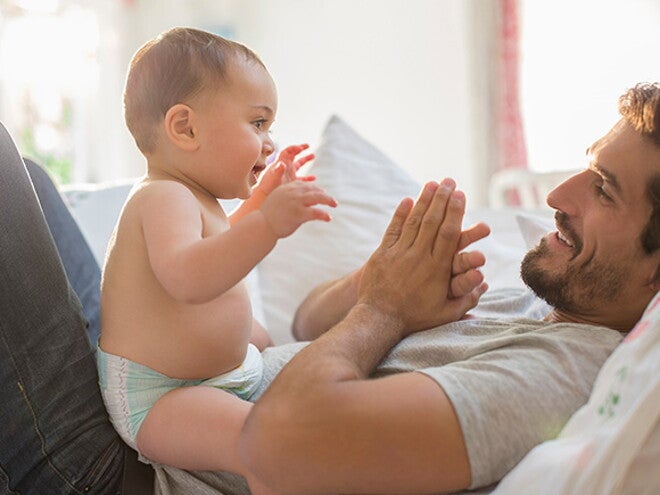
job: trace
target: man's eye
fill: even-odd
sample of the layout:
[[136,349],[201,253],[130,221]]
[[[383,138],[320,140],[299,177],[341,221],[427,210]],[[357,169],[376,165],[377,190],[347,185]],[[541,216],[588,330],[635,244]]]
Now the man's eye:
[[596,192],[598,196],[608,201],[612,200],[611,196],[607,194],[603,187],[603,184],[595,184]]

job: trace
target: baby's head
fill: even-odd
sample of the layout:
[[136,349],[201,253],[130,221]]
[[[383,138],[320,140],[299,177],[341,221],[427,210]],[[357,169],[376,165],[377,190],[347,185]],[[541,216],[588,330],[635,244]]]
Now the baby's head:
[[138,147],[143,154],[149,155],[154,152],[158,143],[158,129],[169,109],[180,103],[188,103],[203,90],[214,89],[226,82],[230,68],[234,62],[239,61],[260,65],[265,71],[264,64],[253,51],[241,44],[204,31],[190,28],[173,28],[148,42],[138,50],[131,61],[126,81],[124,95],[124,111],[126,123],[135,140]]

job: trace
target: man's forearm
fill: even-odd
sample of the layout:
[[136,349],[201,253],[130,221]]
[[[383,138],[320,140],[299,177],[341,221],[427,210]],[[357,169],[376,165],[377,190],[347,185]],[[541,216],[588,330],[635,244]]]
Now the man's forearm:
[[360,383],[371,373],[390,349],[400,341],[403,331],[402,322],[365,304],[358,304],[351,309],[345,319],[296,355],[281,372],[253,408],[243,430],[241,446],[242,454],[257,471],[258,476],[282,485],[276,488],[287,491],[311,491],[311,486],[303,487],[309,481],[281,475],[281,466],[308,466],[310,472],[317,468],[322,471],[342,464],[347,453],[338,434],[352,436],[351,430],[364,431],[364,425],[354,426],[339,420],[346,415],[341,408],[356,404],[355,400],[349,399],[351,384]]
[[[314,346],[306,349],[293,359],[300,362],[298,371],[287,369],[286,374],[298,375],[302,372],[312,384],[330,380],[338,381],[367,378],[390,349],[400,341],[403,335],[403,323],[391,315],[387,315],[366,304],[357,304],[351,308],[345,318],[328,332],[318,338]],[[319,370],[319,363],[327,363],[323,370]]]

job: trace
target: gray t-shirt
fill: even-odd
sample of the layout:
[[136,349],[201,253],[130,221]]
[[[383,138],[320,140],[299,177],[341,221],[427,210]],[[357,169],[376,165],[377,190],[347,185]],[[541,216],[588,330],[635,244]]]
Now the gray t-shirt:
[[[599,369],[622,338],[621,333],[602,327],[564,323],[559,324],[540,321],[550,309],[530,293],[519,289],[507,289],[486,293],[470,318],[411,335],[396,346],[378,367],[374,376],[417,370],[434,379],[444,390],[454,406],[463,431],[472,473],[472,488],[488,485],[499,480],[533,447],[543,441],[555,437],[568,419],[587,400]],[[160,465],[156,470],[160,493],[248,493],[242,482],[219,473],[188,473]],[[257,399],[281,369],[307,343],[295,343],[264,350],[264,382],[253,398]]]

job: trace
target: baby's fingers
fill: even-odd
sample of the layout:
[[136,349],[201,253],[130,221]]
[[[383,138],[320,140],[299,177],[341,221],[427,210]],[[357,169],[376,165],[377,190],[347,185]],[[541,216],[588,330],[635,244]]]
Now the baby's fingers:
[[486,263],[486,259],[483,253],[476,251],[470,251],[468,252],[462,252],[455,255],[452,264],[452,275],[457,275],[482,266]]
[[309,218],[306,220],[318,220],[328,222],[332,219],[331,215],[326,211],[319,208],[309,208]]
[[315,158],[315,156],[313,153],[304,156],[293,163],[294,168],[296,171],[298,170],[307,163]]
[[304,206],[323,205],[329,206],[334,208],[338,205],[335,199],[320,188],[314,188],[305,194],[303,202]]
[[305,143],[306,144],[294,145],[288,146],[281,151],[278,156],[278,160],[286,162],[292,164],[296,156],[303,151],[309,148],[309,145]]
[[487,291],[488,287],[487,283],[481,283],[467,293],[454,299],[449,299],[447,302],[447,309],[453,319],[450,321],[455,321],[464,317],[467,312],[476,307],[482,295]]
[[482,273],[476,269],[473,269],[452,277],[450,284],[449,297],[452,298],[459,298],[465,296],[481,285],[484,281],[484,277]]

